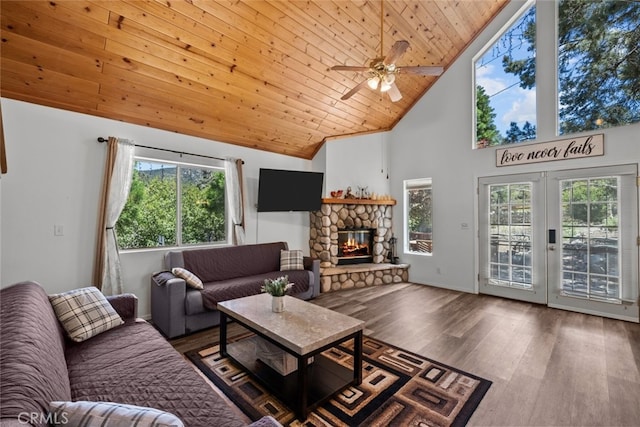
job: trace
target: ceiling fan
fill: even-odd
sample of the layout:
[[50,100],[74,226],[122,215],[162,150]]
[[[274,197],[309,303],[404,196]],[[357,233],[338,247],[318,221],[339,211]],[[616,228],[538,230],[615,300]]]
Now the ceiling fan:
[[367,79],[357,85],[341,97],[342,100],[347,100],[366,85],[375,90],[379,88],[380,92],[388,94],[392,102],[396,102],[403,98],[395,82],[397,74],[440,75],[443,71],[443,67],[439,66],[397,66],[396,63],[409,47],[409,42],[404,40],[396,41],[386,56],[383,53],[383,1],[381,1],[380,16],[380,57],[373,59],[368,67],[364,66],[348,66],[338,65],[331,67],[331,70],[340,71],[349,71],[364,72],[368,75]]

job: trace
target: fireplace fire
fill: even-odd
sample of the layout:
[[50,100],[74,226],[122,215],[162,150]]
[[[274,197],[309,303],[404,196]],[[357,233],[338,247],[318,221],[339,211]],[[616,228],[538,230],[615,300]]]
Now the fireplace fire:
[[372,247],[373,237],[375,230],[368,228],[360,229],[338,229],[338,264],[344,264],[367,263],[372,261]]

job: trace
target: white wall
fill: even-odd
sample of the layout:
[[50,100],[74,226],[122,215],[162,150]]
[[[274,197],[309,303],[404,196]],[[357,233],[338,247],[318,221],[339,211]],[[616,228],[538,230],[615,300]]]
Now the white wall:
[[326,164],[325,189],[325,196],[330,198],[330,191],[341,189],[345,191],[350,186],[355,195],[359,186],[368,188],[369,193],[389,194],[390,190],[389,181],[390,172],[388,166],[388,142],[390,134],[387,132],[383,133],[365,135],[351,138],[328,141],[324,146],[325,151],[324,155]]
[[[0,245],[3,249],[0,260],[0,286],[4,287],[19,281],[32,280],[40,282],[50,294],[91,284],[98,200],[104,166],[105,144],[96,143],[96,137],[114,136],[131,139],[139,144],[219,157],[239,157],[245,161],[246,207],[247,243],[285,240],[291,248],[301,248],[308,254],[309,216],[306,212],[283,213],[256,213],[259,167],[312,171],[312,161],[284,156],[120,122],[7,99],[1,99],[9,173],[3,176],[0,206]],[[162,269],[162,256],[167,249],[122,253],[122,261],[126,292],[134,292],[139,298],[139,313],[144,316],[149,314],[149,275]],[[54,236],[54,225],[63,225],[64,236]]]
[[[601,157],[498,168],[495,165],[495,148],[472,150],[473,106],[472,59],[522,5],[523,1],[512,1],[445,73],[441,76],[437,82],[388,135],[389,152],[390,192],[399,203],[394,208],[394,228],[399,250],[404,247],[403,234],[403,180],[428,177],[433,178],[433,200],[434,252],[432,257],[400,253],[401,262],[410,263],[410,280],[416,283],[429,284],[467,292],[476,292],[476,264],[477,206],[476,185],[478,177],[505,174],[635,163],[640,163],[640,124],[604,130],[605,138],[605,156]],[[539,32],[538,47],[538,134],[542,137],[538,142],[565,138],[555,136],[555,115],[550,115],[555,99],[555,75],[548,66],[554,55],[554,31]],[[344,165],[353,153],[353,147],[362,140],[354,138],[327,143],[327,183],[339,183],[337,165]],[[538,2],[538,18],[548,20],[554,16],[554,2]],[[378,148],[376,141],[371,141],[372,151]],[[462,223],[469,224],[467,229],[462,228]]]

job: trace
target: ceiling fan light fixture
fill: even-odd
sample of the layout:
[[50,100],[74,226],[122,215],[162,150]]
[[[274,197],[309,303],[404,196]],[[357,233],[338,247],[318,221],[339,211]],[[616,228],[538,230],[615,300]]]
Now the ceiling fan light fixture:
[[363,80],[341,97],[341,100],[347,100],[361,89],[366,86],[375,91],[378,90],[382,93],[388,93],[390,99],[394,102],[401,100],[402,96],[395,82],[397,74],[431,75],[432,76],[439,75],[443,72],[443,67],[437,66],[407,66],[399,67],[395,64],[407,50],[410,46],[409,42],[405,40],[397,40],[385,56],[383,47],[384,37],[384,19],[383,4],[384,0],[380,0],[380,56],[371,60],[368,67],[356,66],[338,65],[331,67],[331,70],[365,72],[367,77],[366,80]]
[[370,78],[369,78],[367,82],[368,86],[373,90],[375,90],[377,89],[380,82],[380,78],[378,76],[374,76]]

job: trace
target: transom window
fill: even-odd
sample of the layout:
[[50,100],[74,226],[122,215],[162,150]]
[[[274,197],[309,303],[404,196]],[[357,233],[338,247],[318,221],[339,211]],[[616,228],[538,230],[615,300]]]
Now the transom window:
[[536,34],[538,24],[542,31],[548,31],[554,24],[557,28],[557,57],[548,46],[541,46],[545,58],[556,58],[540,62],[557,67],[557,105],[540,105],[541,108],[557,111],[557,134],[562,135],[630,124],[640,121],[640,18],[640,2],[624,0],[587,1],[583,0],[557,0],[555,4],[557,8],[556,21],[550,21],[546,13],[540,22],[536,19],[536,4],[530,0],[500,33],[474,58],[475,106],[475,148],[532,140],[537,137],[536,108]]
[[603,1],[561,0],[558,4],[558,112],[559,135],[623,125],[640,121],[640,1]]
[[124,249],[133,249],[172,246],[194,245],[227,241],[227,233],[225,203],[225,174],[223,168],[188,164],[137,157],[134,165],[133,178],[127,202],[116,224],[116,232],[119,248]]
[[536,139],[536,72],[535,65],[536,49],[535,45],[536,15],[535,3],[529,2],[506,28],[491,41],[474,61],[474,69],[476,89],[475,99],[476,103],[475,116],[476,124],[475,131],[477,148]]

